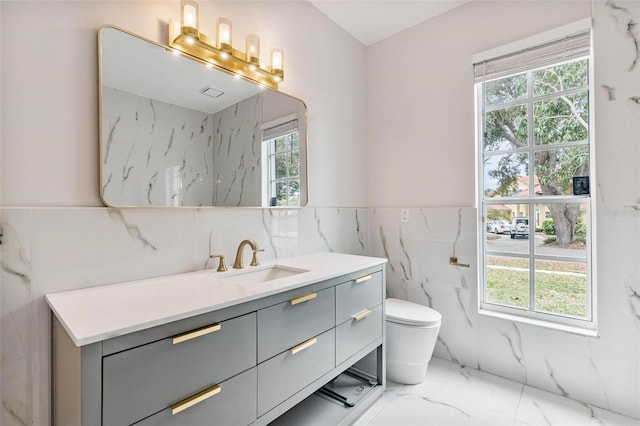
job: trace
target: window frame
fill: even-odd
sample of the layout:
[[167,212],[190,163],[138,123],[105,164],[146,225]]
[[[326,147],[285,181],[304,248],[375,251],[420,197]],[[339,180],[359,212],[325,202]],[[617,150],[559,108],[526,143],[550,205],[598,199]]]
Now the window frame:
[[[534,152],[576,146],[588,146],[589,158],[589,174],[591,182],[595,183],[595,130],[593,41],[591,32],[589,54],[579,57],[588,60],[588,80],[586,89],[588,98],[589,117],[589,128],[586,140],[555,144],[544,144],[536,145],[533,136],[533,105],[543,100],[559,97],[557,93],[534,97],[531,77],[534,70],[552,67],[568,61],[557,60],[550,64],[516,70],[511,74],[505,74],[474,83],[476,140],[476,157],[478,232],[478,310],[480,314],[508,319],[588,335],[597,335],[597,290],[595,276],[596,266],[594,250],[596,236],[595,217],[595,184],[591,185],[589,196],[548,196],[536,195],[534,190],[535,162]],[[585,257],[579,261],[585,261],[586,272],[587,310],[585,319],[532,309],[535,304],[535,260],[550,260],[573,261],[574,257],[537,254],[534,248],[535,221],[541,205],[561,202],[587,204],[585,219],[587,232]],[[527,105],[528,141],[527,147],[485,152],[484,141],[485,110],[483,88],[486,81],[500,79],[524,73],[528,74],[526,99],[496,105],[496,109],[503,109],[513,105]],[[529,305],[525,308],[499,304],[487,300],[487,255],[505,255],[509,257],[529,259]],[[487,206],[506,203],[528,205],[529,232],[528,253],[524,254],[487,250],[486,244],[487,238],[486,220]],[[497,197],[486,200],[484,192],[484,164],[485,154],[491,156],[525,152],[529,157],[529,169],[527,177],[531,189],[527,197]],[[474,64],[494,57],[503,56],[551,42],[577,31],[591,31],[591,19],[579,22],[474,56]],[[585,92],[583,88],[566,91],[572,93]],[[573,57],[571,61],[580,60]]]
[[[273,206],[271,204],[271,199],[275,197],[277,199],[276,187],[279,182],[284,182],[297,181],[300,192],[301,179],[299,171],[297,176],[291,176],[289,172],[289,165],[287,162],[287,176],[283,178],[278,178],[275,176],[276,162],[276,157],[289,154],[296,152],[300,157],[300,132],[297,120],[297,114],[291,114],[263,124],[262,128],[263,132],[262,141],[262,158],[267,160],[262,162],[263,198],[263,205],[274,207],[290,207],[292,208],[301,207],[299,198],[297,204],[291,204],[291,195],[287,194],[286,204]],[[298,134],[298,146],[297,150],[291,149],[291,140],[289,142],[289,150],[275,152],[275,141],[279,138],[287,137],[291,139],[293,134]],[[264,135],[266,130],[291,125],[290,129],[280,132],[275,135]]]

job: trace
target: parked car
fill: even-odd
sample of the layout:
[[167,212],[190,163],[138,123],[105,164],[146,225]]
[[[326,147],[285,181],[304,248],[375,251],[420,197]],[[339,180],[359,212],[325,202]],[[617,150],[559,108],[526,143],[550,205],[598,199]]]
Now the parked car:
[[529,218],[517,217],[519,218],[513,218],[511,223],[510,234],[511,240],[519,236],[523,238],[529,238]]
[[508,221],[504,220],[500,220],[496,221],[492,221],[488,223],[487,227],[487,231],[490,232],[500,234],[505,234],[510,232],[511,226]]

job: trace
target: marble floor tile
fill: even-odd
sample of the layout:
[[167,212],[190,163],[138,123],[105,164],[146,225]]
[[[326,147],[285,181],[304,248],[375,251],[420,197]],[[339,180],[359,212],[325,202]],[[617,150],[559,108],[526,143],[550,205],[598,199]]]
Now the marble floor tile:
[[640,421],[605,410],[580,402],[525,385],[518,409],[516,420],[529,425],[549,425],[586,426],[590,425],[623,426],[640,426]]
[[357,420],[355,426],[444,426],[448,425],[463,426],[467,425],[552,426],[640,426],[640,421],[567,398],[473,369],[465,367],[434,357],[429,365],[426,381],[418,385],[404,385],[388,382],[386,393]]
[[506,379],[468,367],[461,367],[454,363],[433,357],[429,364],[428,380],[417,386],[426,386],[443,392],[462,400],[476,404],[509,417],[515,417],[518,404],[521,397],[523,387],[521,383]]
[[399,389],[393,399],[367,424],[373,426],[400,425],[412,426],[417,425],[461,426],[472,425],[511,426],[513,422],[512,418],[484,408],[479,405],[462,400],[443,392],[432,389],[425,389],[419,394]]

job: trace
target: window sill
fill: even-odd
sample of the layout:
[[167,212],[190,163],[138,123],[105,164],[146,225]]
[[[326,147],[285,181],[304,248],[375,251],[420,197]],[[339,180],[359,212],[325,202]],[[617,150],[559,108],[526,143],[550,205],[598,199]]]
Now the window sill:
[[500,312],[493,311],[481,308],[479,311],[479,315],[511,321],[544,328],[556,331],[568,333],[588,337],[599,337],[594,323],[590,323],[594,328],[584,328],[570,325],[555,323],[547,321],[519,316]]

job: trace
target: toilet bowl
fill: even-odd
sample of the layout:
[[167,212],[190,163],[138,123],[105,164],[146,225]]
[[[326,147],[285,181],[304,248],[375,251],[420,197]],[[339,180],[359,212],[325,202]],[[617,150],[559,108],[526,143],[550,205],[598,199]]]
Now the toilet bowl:
[[416,384],[424,381],[428,365],[434,349],[441,323],[441,314],[428,307],[399,299],[389,298],[386,302],[385,316],[386,324],[386,367],[387,379],[402,384]]

